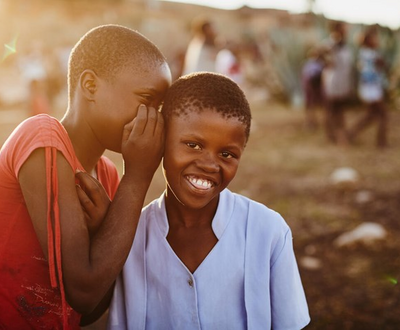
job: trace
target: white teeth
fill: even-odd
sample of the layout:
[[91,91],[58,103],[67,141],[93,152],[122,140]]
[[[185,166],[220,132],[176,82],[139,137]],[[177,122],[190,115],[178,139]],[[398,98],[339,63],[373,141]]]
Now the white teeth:
[[200,188],[206,188],[208,189],[212,187],[212,182],[211,182],[207,180],[203,180],[198,178],[190,177],[189,176],[189,181],[194,185]]

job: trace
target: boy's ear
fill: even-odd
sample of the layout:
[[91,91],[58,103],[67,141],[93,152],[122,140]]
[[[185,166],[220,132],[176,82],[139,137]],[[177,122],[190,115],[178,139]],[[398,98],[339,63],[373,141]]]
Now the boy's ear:
[[94,100],[97,89],[98,78],[95,72],[91,70],[84,70],[81,75],[80,78],[79,84],[80,90],[81,90],[83,95],[89,102],[93,102]]

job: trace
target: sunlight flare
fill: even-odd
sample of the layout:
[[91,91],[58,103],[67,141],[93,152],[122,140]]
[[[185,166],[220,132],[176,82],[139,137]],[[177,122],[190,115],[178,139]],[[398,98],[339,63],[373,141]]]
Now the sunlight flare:
[[17,42],[17,36],[15,36],[9,43],[5,44],[4,45],[4,49],[3,54],[1,60],[2,61],[3,61],[8,57],[13,54],[17,52],[16,46]]

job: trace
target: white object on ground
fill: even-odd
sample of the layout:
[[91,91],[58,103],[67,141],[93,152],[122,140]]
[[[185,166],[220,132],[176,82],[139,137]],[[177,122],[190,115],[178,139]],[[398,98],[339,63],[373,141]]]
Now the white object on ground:
[[356,227],[354,230],[341,234],[334,242],[334,244],[339,247],[350,245],[356,242],[370,243],[374,241],[383,239],[387,237],[387,232],[383,226],[379,224],[371,222],[366,222]]

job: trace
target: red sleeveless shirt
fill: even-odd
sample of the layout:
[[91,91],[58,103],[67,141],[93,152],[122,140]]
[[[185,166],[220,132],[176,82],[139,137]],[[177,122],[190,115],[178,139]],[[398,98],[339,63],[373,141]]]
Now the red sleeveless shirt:
[[[57,202],[49,204],[47,224],[48,224],[48,242],[49,260],[46,261],[35,232],[25,203],[18,179],[18,175],[20,168],[34,150],[38,148],[44,148],[46,154],[47,198],[57,200],[58,191],[56,169],[55,155],[59,150],[69,163],[74,173],[77,169],[83,170],[74,152],[73,147],[66,131],[59,121],[45,114],[41,114],[27,119],[16,128],[1,148],[0,153],[0,329],[79,329],[80,315],[66,303],[62,280],[60,234],[58,207]],[[103,156],[97,165],[97,175],[111,199],[114,197],[119,181],[117,170],[112,162]],[[50,215],[53,211],[55,215],[53,224]]]

